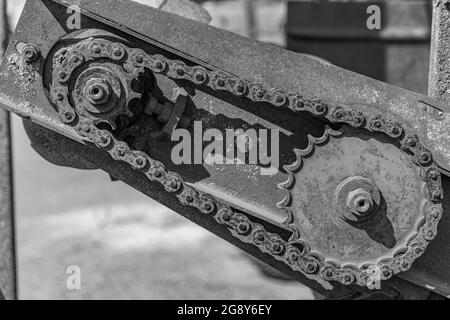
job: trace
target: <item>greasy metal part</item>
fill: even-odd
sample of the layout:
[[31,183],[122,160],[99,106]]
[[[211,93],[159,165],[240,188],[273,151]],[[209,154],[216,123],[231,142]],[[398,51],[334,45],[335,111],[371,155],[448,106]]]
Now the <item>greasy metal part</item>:
[[[13,191],[13,176],[12,161],[11,136],[10,115],[6,110],[0,109],[0,299],[16,299],[16,286],[14,226]],[[9,35],[9,29],[6,8],[6,0],[0,1],[0,57],[3,57],[4,51],[6,47]]]
[[[145,66],[131,64],[138,68],[144,67],[154,73],[159,83],[165,77],[176,83],[186,83],[187,92],[192,92],[192,87],[208,91],[208,97],[199,91],[189,96],[198,107],[212,105],[222,112],[234,112],[232,105],[219,102],[230,96],[234,99],[245,99],[246,103],[237,105],[243,110],[235,115],[249,121],[248,111],[280,124],[285,115],[298,122],[298,127],[310,121],[313,125],[304,128],[313,131],[315,125],[325,122],[351,126],[360,132],[383,136],[406,153],[410,153],[417,168],[422,168],[422,178],[426,184],[428,209],[423,212],[428,223],[423,225],[414,239],[419,241],[419,247],[414,243],[387,263],[394,273],[407,269],[415,258],[423,253],[424,245],[435,236],[435,225],[440,216],[439,204],[443,196],[438,183],[432,181],[435,176],[440,180],[440,175],[432,163],[446,152],[427,146],[427,135],[420,132],[428,115],[417,114],[413,106],[423,103],[433,109],[434,101],[322,63],[202,25],[158,12],[127,2],[115,1],[107,2],[87,1],[80,3],[85,14],[111,26],[116,30],[83,16],[84,27],[101,27],[124,35],[123,31],[134,37],[132,47],[116,44],[133,54],[141,51],[129,48],[144,48]],[[86,157],[96,156],[93,162],[103,169],[235,244],[324,294],[338,295],[347,290],[341,284],[366,284],[364,269],[348,269],[338,265],[329,266],[328,262],[292,246],[292,228],[281,229],[283,222],[274,223],[276,211],[253,210],[251,206],[239,204],[239,196],[225,197],[213,189],[205,189],[214,193],[214,197],[205,196],[205,190],[195,190],[206,185],[207,179],[183,181],[145,153],[133,149],[114,135],[119,132],[96,128],[97,114],[87,112],[85,107],[73,109],[67,103],[68,92],[61,90],[52,92],[53,101],[57,106],[58,114],[48,102],[42,87],[44,60],[26,64],[17,54],[16,42],[36,43],[44,59],[51,62],[51,52],[69,44],[64,44],[54,49],[54,45],[69,32],[64,29],[64,10],[49,1],[36,2],[28,1],[24,15],[27,19],[20,22],[16,36],[8,52],[8,63],[2,66],[1,77],[10,87],[1,86],[1,100],[17,113],[63,134],[93,147]],[[53,77],[56,88],[63,88],[66,77],[54,72]],[[221,122],[213,107],[204,110],[211,114],[210,121]],[[110,51],[101,50],[98,58],[105,57],[118,63]],[[277,177],[264,181],[259,177],[257,186],[272,185]],[[264,197],[274,189],[258,190],[258,196]],[[117,161],[113,161],[93,145],[109,152]],[[195,76],[199,70],[208,76],[201,80]],[[256,189],[241,192],[244,199]],[[295,140],[302,140],[302,135],[296,133]],[[30,16],[37,16],[35,27]],[[259,74],[259,82],[250,79]],[[262,205],[267,199],[256,199]],[[133,14],[133,18],[127,17],[126,11]],[[19,84],[26,90],[17,91]],[[239,184],[247,183],[242,176]],[[64,70],[72,72],[77,66]],[[140,125],[133,125],[129,129],[136,129]],[[233,175],[231,167],[226,174]],[[195,39],[188,38],[196,33]],[[215,101],[212,96],[221,97]],[[170,191],[179,197],[169,195]],[[363,277],[352,278],[356,274]],[[274,60],[274,55],[281,59]]]

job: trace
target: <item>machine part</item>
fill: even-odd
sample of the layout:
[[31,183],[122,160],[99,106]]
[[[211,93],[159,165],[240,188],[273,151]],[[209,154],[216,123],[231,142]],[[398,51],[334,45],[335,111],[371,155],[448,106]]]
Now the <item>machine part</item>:
[[[365,291],[367,270],[363,268],[354,270],[333,264],[301,246],[302,231],[296,230],[292,212],[274,206],[279,194],[290,194],[276,188],[276,182],[287,177],[285,171],[271,177],[243,175],[235,165],[224,168],[201,165],[189,176],[191,166],[175,167],[167,157],[168,147],[135,151],[124,133],[134,130],[139,138],[141,132],[160,130],[149,118],[122,105],[115,109],[116,116],[128,111],[137,116],[126,129],[112,127],[109,119],[99,118],[102,113],[90,113],[71,98],[74,90],[63,90],[74,85],[80,73],[94,63],[124,66],[116,76],[139,74],[138,70],[149,70],[147,75],[156,78],[146,90],[159,99],[165,97],[177,86],[185,89],[190,98],[189,111],[213,127],[231,118],[241,125],[283,129],[283,140],[279,147],[289,147],[282,164],[287,164],[292,150],[304,150],[313,139],[302,134],[300,129],[320,138],[324,124],[331,124],[334,131],[345,132],[345,128],[355,130],[355,139],[365,134],[386,140],[400,152],[411,156],[407,162],[416,168],[427,183],[425,189],[430,211],[422,211],[425,224],[419,226],[420,233],[413,237],[422,245],[428,245],[428,231],[435,231],[443,195],[437,163],[444,169],[449,167],[448,153],[449,143],[445,136],[437,137],[424,130],[431,121],[438,121],[445,127],[449,115],[443,111],[440,120],[415,106],[425,105],[432,109],[444,110],[438,101],[399,89],[321,62],[172,15],[124,1],[81,1],[83,28],[101,28],[127,39],[127,43],[106,38],[87,37],[83,45],[70,30],[63,30],[67,1],[28,1],[4,63],[1,67],[0,99],[9,110],[90,147],[84,156],[106,171],[236,245],[323,294],[337,297],[351,290]],[[62,61],[54,61],[54,53],[65,47],[81,51],[85,61],[79,66],[59,65]],[[127,50],[123,60],[115,60],[107,46],[93,59],[86,45],[96,41],[117,45]],[[17,51],[16,43],[38,43],[43,58],[29,64]],[[419,254],[409,246],[386,262],[394,267],[393,273],[400,272],[403,262],[412,263]],[[62,77],[53,69],[62,67],[67,73]],[[70,122],[62,110],[74,114]],[[383,281],[382,286],[388,286],[394,279]],[[137,110],[141,98],[135,98]],[[260,81],[250,81],[258,74]]]
[[[13,176],[12,161],[11,136],[10,113],[2,109],[0,111],[0,206],[0,299],[15,299],[17,295],[16,282],[15,257],[14,217],[13,190]],[[9,36],[9,30],[6,6],[6,0],[0,1],[0,56],[3,57]]]
[[[57,52],[53,60],[53,74],[51,87],[52,99],[59,114],[63,114],[69,110],[78,110],[73,125],[80,136],[110,154],[113,159],[126,162],[136,170],[141,171],[152,181],[157,181],[163,185],[167,192],[174,193],[183,205],[196,207],[201,213],[213,215],[218,223],[227,226],[236,237],[245,242],[255,245],[262,251],[287,264],[292,268],[318,280],[337,281],[345,285],[356,284],[363,286],[371,286],[371,270],[381,269],[381,280],[389,279],[393,275],[409,269],[416,258],[422,255],[430,241],[435,237],[437,225],[442,213],[441,201],[443,193],[440,184],[440,173],[433,163],[431,153],[422,146],[416,137],[399,123],[386,119],[380,115],[365,115],[348,106],[338,106],[325,103],[314,97],[305,99],[297,93],[285,93],[279,89],[266,89],[263,85],[253,83],[215,71],[210,71],[199,66],[188,66],[181,61],[172,60],[160,55],[154,55],[100,38],[90,38],[68,47],[64,47]],[[318,189],[320,199],[311,200],[312,204],[296,203],[303,195],[312,196],[312,184],[319,180],[315,177],[307,184],[304,178],[300,180],[307,189],[294,194],[289,191],[295,178],[293,172],[299,169],[304,157],[309,156],[315,145],[324,143],[330,135],[335,136],[334,132],[326,131],[324,137],[317,139],[311,137],[308,149],[295,151],[298,157],[295,163],[284,168],[290,173],[288,181],[280,186],[290,195],[280,204],[292,213],[293,219],[289,226],[295,233],[287,242],[279,236],[271,233],[221,201],[190,186],[178,175],[165,169],[164,164],[151,158],[145,152],[132,150],[125,142],[117,139],[113,132],[101,129],[97,126],[98,116],[94,113],[84,113],[83,100],[76,97],[66,96],[56,100],[55,96],[69,91],[66,79],[75,79],[78,84],[83,73],[76,79],[78,64],[68,68],[69,62],[74,54],[81,55],[84,61],[100,60],[115,61],[114,53],[106,48],[121,47],[126,51],[127,60],[121,62],[136,69],[130,73],[127,78],[137,78],[144,68],[148,68],[151,72],[175,79],[183,79],[195,84],[198,80],[195,75],[201,70],[207,77],[202,79],[205,85],[216,91],[227,91],[237,96],[246,94],[247,98],[257,102],[264,101],[278,107],[290,108],[295,111],[305,111],[331,122],[347,124],[364,132],[380,133],[393,141],[389,150],[373,141],[371,146],[365,139],[350,139],[349,145],[361,144],[347,156],[322,155],[318,158],[330,166],[332,157],[347,166],[349,157],[356,156],[358,163],[351,163],[351,173],[340,168],[327,170],[331,175]],[[323,221],[334,221],[329,215],[335,212],[335,208],[312,208],[306,219],[311,223],[317,218],[317,225],[313,225],[310,234],[301,222],[303,214],[314,204],[320,204],[324,197],[332,198],[325,192],[325,186],[340,188],[337,205],[347,206],[345,199],[339,199],[342,193],[347,197],[357,197],[358,205],[364,194],[353,194],[360,189],[369,194],[372,202],[381,203],[375,219],[370,219],[370,224],[365,224],[363,234],[355,232],[355,224],[342,232],[332,230],[333,224],[322,231]],[[368,176],[375,166],[381,167],[380,177],[371,173],[372,180],[386,193],[383,205],[373,184],[363,179],[355,179],[340,185],[342,178],[361,171]],[[394,227],[396,234],[386,243],[385,239],[375,239],[390,251],[375,249],[372,241],[365,246],[359,244],[369,235],[369,240],[383,234],[390,220],[399,220]],[[411,197],[411,201],[405,204],[407,208],[396,208],[397,198],[396,190],[401,190],[409,180],[416,182],[402,195]],[[324,235],[345,237],[349,240],[339,239],[338,254],[328,251],[331,247]],[[370,150],[377,155],[368,166],[360,159]],[[90,95],[91,83],[85,82],[85,89],[75,90]],[[335,150],[350,150],[349,146],[334,146]],[[387,163],[380,162],[380,153],[389,159]],[[390,179],[385,178],[397,171],[400,176]],[[313,234],[320,235],[318,242],[308,237]],[[359,247],[348,250],[356,239]],[[321,169],[306,170],[316,175]],[[418,197],[423,189],[427,190],[422,199]],[[395,180],[404,178],[398,186],[394,184]],[[325,217],[316,217],[322,211]],[[94,52],[92,48],[105,48]],[[395,247],[395,239],[401,244]],[[63,69],[66,77],[60,76]],[[291,208],[286,203],[295,203]],[[330,183],[330,179],[335,179],[336,183]],[[402,155],[392,157],[396,152]],[[61,59],[61,51],[66,53]],[[364,205],[357,208],[362,211]],[[68,101],[76,102],[73,106]],[[361,168],[354,168],[359,163]],[[389,209],[386,213],[386,203]]]
[[35,46],[31,44],[18,44],[18,51],[20,51],[23,55],[26,61],[30,63],[38,60],[40,56],[40,52],[38,48]]
[[[286,32],[287,48],[296,52],[312,54],[326,59],[336,65],[406,89],[425,94],[427,93],[427,79],[430,48],[431,18],[432,4],[430,0],[403,0],[351,1],[288,1]],[[381,30],[372,30],[367,27],[367,22],[370,16],[366,11],[372,4],[380,7],[381,19]]]
[[175,103],[167,102],[162,104],[154,97],[150,95],[149,99],[145,107],[144,112],[149,115],[155,115],[160,122],[165,124],[162,130],[170,136],[179,124],[181,128],[186,128],[189,124],[189,118],[181,116],[185,110],[187,102],[188,94],[185,90],[181,88],[176,88],[174,94]]
[[[65,166],[81,169],[97,169],[96,166],[80,157],[78,151],[68,138],[47,130],[32,122],[28,121],[24,121],[24,126],[31,143],[32,148],[44,158],[48,161],[56,165]],[[189,0],[163,0],[151,1],[143,0],[136,2],[141,2],[147,5],[153,5],[160,10],[166,11],[172,13],[207,24],[211,21],[211,17],[208,12],[195,3]],[[40,55],[39,49],[34,45],[22,43],[18,43],[17,48],[18,52],[23,52],[24,47],[29,47],[33,53]],[[182,117],[180,120],[180,127],[186,128],[190,122],[190,118]],[[91,35],[99,35],[99,30],[95,30]],[[6,49],[8,42],[5,41],[4,45]],[[28,62],[35,62],[34,57]],[[113,181],[118,180],[112,177]],[[70,147],[65,146],[70,145]]]
[[[343,129],[339,133],[329,128],[321,138],[311,138],[311,144],[305,150],[296,150],[297,160],[284,168],[290,173],[287,182],[279,186],[289,193],[280,204],[293,212],[296,229],[300,231],[301,237],[311,252],[320,253],[330,265],[323,272],[324,278],[350,270],[364,269],[371,270],[380,269],[381,279],[385,279],[410,267],[414,259],[424,252],[426,245],[420,238],[429,236],[434,237],[436,230],[422,230],[422,225],[430,216],[435,209],[432,198],[428,192],[422,193],[429,180],[423,177],[415,164],[408,160],[409,156],[393,144],[372,134],[357,133]],[[365,272],[359,272],[356,277],[366,277]],[[402,258],[397,252],[406,252]],[[375,260],[377,265],[367,266]],[[350,280],[353,273],[347,271]],[[339,243],[338,247],[331,243]],[[433,173],[438,173],[435,167]],[[380,157],[381,154],[390,156]]]

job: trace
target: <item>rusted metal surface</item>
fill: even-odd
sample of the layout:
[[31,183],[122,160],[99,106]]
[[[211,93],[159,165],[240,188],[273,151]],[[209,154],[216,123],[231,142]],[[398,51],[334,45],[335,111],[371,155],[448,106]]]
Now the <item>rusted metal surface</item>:
[[[383,288],[399,279],[391,279],[393,275],[408,270],[436,235],[437,223],[441,217],[443,193],[439,165],[446,168],[450,162],[446,156],[450,143],[446,135],[435,141],[436,132],[431,123],[450,121],[439,102],[309,58],[130,2],[118,1],[76,1],[83,11],[82,31],[72,32],[66,28],[66,7],[71,1],[28,1],[0,71],[0,101],[17,114],[79,142],[86,162],[102,169],[312,288],[328,296],[341,295],[351,290],[365,291],[370,289],[373,269],[379,270]],[[175,128],[184,115],[187,120],[187,128],[195,134],[195,119],[212,128],[280,129],[280,171],[270,176],[259,175],[259,165],[223,165],[217,164],[177,165],[170,158],[173,142],[168,141],[166,123]]]
[[[450,241],[450,205],[447,198],[444,199],[444,213],[439,228],[439,234],[422,258],[417,261],[409,272],[401,275],[402,278],[415,283],[433,292],[446,297],[450,297],[450,264],[449,253],[450,249],[449,245]],[[446,103],[447,107],[450,101],[449,97],[450,79],[450,66],[448,60],[450,53],[450,8],[447,1],[439,1],[433,0],[433,15],[430,68],[429,81],[429,95]],[[444,192],[450,192],[450,182],[448,176],[443,176],[443,182]]]
[[[16,282],[15,263],[14,240],[13,192],[11,140],[10,115],[6,110],[1,109],[0,112],[0,299],[15,299],[16,295]],[[2,57],[9,37],[9,32],[8,21],[6,11],[6,0],[0,1],[0,57]]]
[[444,102],[448,105],[450,101],[450,93],[449,89],[450,79],[450,62],[448,58],[450,55],[450,43],[449,39],[450,35],[450,17],[449,2],[444,0],[433,0],[433,13],[431,58],[429,80],[429,95]]
[[[423,94],[427,94],[431,23],[431,12],[432,4],[430,0],[386,0],[368,1],[338,1],[334,2],[326,1],[289,1],[286,30],[287,40],[287,48],[293,51],[315,55],[326,59],[336,65],[385,82],[403,88]],[[366,10],[372,5],[380,7],[381,19],[381,30],[370,30],[366,25],[369,15]]]

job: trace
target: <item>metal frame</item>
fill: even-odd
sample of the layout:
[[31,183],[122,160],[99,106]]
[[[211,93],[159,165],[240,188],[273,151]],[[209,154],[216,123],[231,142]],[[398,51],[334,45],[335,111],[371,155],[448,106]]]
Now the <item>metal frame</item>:
[[[14,221],[13,198],[13,174],[11,144],[11,136],[10,113],[3,109],[0,109],[0,203],[0,299],[16,299],[16,293],[15,251],[14,246]],[[7,46],[9,35],[9,29],[6,6],[6,0],[1,0],[0,5],[0,56],[2,56]]]

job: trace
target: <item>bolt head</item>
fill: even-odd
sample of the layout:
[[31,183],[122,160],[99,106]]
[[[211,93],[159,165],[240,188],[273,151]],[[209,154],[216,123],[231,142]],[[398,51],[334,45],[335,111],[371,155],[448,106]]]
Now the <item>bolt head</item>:
[[370,213],[374,206],[374,202],[371,193],[361,188],[359,188],[350,192],[347,197],[347,201],[346,205],[349,210],[354,214],[358,216],[364,216]]
[[30,63],[33,62],[34,62],[39,58],[40,54],[40,50],[36,47],[34,45],[28,44],[24,46],[22,50],[22,53],[26,61]]
[[109,84],[106,80],[99,78],[93,78],[87,82],[83,93],[89,102],[96,105],[106,103],[109,99],[112,93],[111,88]]

